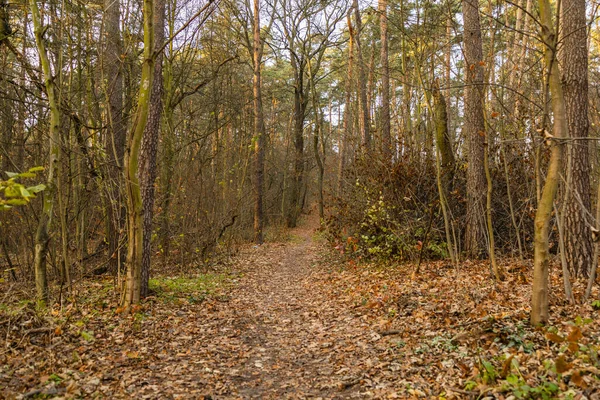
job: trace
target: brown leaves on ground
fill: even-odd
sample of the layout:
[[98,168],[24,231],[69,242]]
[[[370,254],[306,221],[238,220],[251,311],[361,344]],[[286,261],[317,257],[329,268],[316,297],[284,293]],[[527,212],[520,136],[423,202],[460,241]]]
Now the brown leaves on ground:
[[[214,274],[160,280],[156,295],[148,299],[135,314],[117,313],[117,300],[110,280],[90,281],[79,287],[78,302],[45,314],[35,310],[32,303],[14,303],[1,309],[0,332],[5,341],[0,352],[0,398],[203,398],[224,399],[247,398],[489,398],[597,398],[598,381],[599,315],[590,305],[568,306],[559,294],[553,297],[551,327],[535,329],[527,325],[531,267],[511,262],[507,281],[495,284],[485,263],[462,263],[458,269],[442,262],[424,265],[420,276],[411,282],[412,265],[368,266],[337,258],[312,238],[312,229],[296,230],[290,242],[247,247],[227,270]],[[553,287],[560,293],[560,279],[554,276]]]

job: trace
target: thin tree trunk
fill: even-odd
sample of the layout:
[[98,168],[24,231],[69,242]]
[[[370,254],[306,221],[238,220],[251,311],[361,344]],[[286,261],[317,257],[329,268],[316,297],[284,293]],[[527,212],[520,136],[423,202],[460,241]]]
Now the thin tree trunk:
[[382,125],[381,130],[384,160],[391,162],[392,156],[391,131],[390,114],[390,81],[389,70],[388,47],[388,33],[387,10],[387,0],[379,0],[380,26],[381,50],[381,62],[382,102],[381,117]]
[[50,111],[49,140],[50,145],[46,184],[47,188],[44,194],[42,213],[39,220],[35,237],[34,264],[37,300],[44,305],[48,303],[48,288],[46,270],[46,262],[49,243],[50,239],[49,230],[53,215],[53,211],[56,200],[56,175],[61,152],[60,145],[60,112],[58,107],[57,92],[44,37],[45,27],[42,20],[36,0],[30,0],[29,5],[31,10],[36,44],[40,59],[44,83]]
[[488,245],[490,261],[495,278],[498,281],[504,281],[505,275],[503,268],[497,264],[495,253],[495,240],[493,228],[492,213],[492,202],[493,186],[489,163],[489,132],[486,131],[484,154],[484,168],[487,186],[486,197],[486,224],[488,235]]
[[258,244],[263,244],[264,215],[263,208],[264,186],[264,170],[266,135],[266,130],[264,122],[261,87],[261,74],[263,43],[260,37],[260,13],[259,0],[254,0],[253,50],[253,62],[254,72],[253,79],[254,109],[255,165],[255,188],[254,221],[254,242]]
[[120,268],[121,260],[119,248],[119,233],[123,218],[123,211],[120,186],[122,181],[122,169],[125,146],[126,128],[124,117],[124,103],[123,99],[124,89],[123,75],[124,51],[120,28],[120,0],[104,0],[104,41],[102,59],[102,66],[103,78],[106,82],[105,92],[108,104],[107,113],[108,120],[105,146],[108,168],[106,187],[107,198],[105,202],[107,215],[106,222],[106,229],[110,267],[113,272],[117,272]]
[[139,303],[141,295],[141,273],[143,234],[142,216],[143,212],[140,182],[138,177],[139,167],[139,156],[142,140],[148,119],[150,104],[151,89],[153,84],[154,66],[154,20],[153,13],[154,7],[153,0],[144,0],[143,5],[144,45],[142,71],[140,82],[137,107],[134,123],[129,133],[127,149],[125,156],[125,170],[126,184],[128,241],[127,252],[127,273],[123,295],[122,304],[125,309],[129,309],[133,305]]
[[344,117],[340,143],[339,173],[338,178],[338,196],[342,197],[344,189],[344,176],[347,162],[349,141],[352,135],[352,122],[351,101],[353,76],[354,50],[354,37],[351,19],[351,11],[348,11],[347,22],[348,24],[349,34],[347,70],[345,89]]
[[[141,170],[140,179],[143,209],[143,225],[141,279],[141,298],[148,296],[151,261],[151,246],[155,193],[154,186],[157,173],[157,161],[158,143],[163,107],[163,54],[161,50],[156,56],[154,63],[153,81],[149,102],[148,119],[141,146],[140,159]],[[154,0],[154,48],[156,52],[162,48],[165,38],[165,0]]]
[[356,47],[358,71],[358,107],[359,111],[358,115],[359,119],[359,127],[361,134],[361,143],[363,150],[368,151],[371,145],[370,125],[369,114],[367,99],[367,85],[361,42],[361,38],[362,24],[358,0],[353,0],[356,28],[354,31],[354,40]]
[[532,325],[545,324],[549,319],[549,229],[554,200],[556,196],[563,152],[562,145],[559,140],[565,137],[568,129],[564,99],[558,64],[556,60],[556,47],[557,43],[556,30],[553,24],[552,9],[549,0],[539,0],[539,4],[542,40],[545,45],[544,54],[545,65],[549,75],[547,87],[549,87],[551,98],[553,121],[552,136],[557,140],[550,140],[551,154],[545,183],[542,190],[536,213],[534,225],[534,273],[532,287],[532,300],[530,321]]
[[434,110],[434,114],[436,134],[436,178],[440,203],[443,215],[446,240],[449,255],[452,263],[457,265],[457,257],[455,251],[455,245],[451,235],[449,209],[447,197],[450,188],[452,173],[454,169],[454,159],[448,139],[448,122],[447,105],[444,97],[439,89],[439,84],[435,81],[433,90]]

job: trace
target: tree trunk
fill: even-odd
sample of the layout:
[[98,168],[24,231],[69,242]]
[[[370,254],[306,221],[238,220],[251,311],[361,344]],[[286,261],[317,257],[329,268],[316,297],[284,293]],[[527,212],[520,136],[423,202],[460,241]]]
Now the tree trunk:
[[107,111],[107,126],[105,146],[108,169],[107,174],[108,178],[106,189],[107,199],[106,203],[107,223],[106,230],[110,268],[115,273],[120,266],[121,260],[119,249],[119,235],[123,212],[120,187],[122,180],[122,169],[125,145],[126,127],[124,118],[123,85],[123,74],[124,52],[120,29],[120,0],[104,0],[104,45],[102,57],[102,69],[108,106]]
[[302,210],[302,190],[304,170],[304,122],[306,113],[307,101],[305,94],[304,74],[305,62],[302,58],[297,62],[292,54],[294,73],[294,119],[293,132],[294,154],[294,173],[292,179],[287,217],[287,226],[291,228],[296,227],[298,219]]
[[[564,0],[561,6],[561,47],[559,55],[569,136],[576,139],[587,138],[589,129],[588,108],[588,63],[586,9],[586,0]],[[565,231],[565,253],[567,264],[572,276],[588,276],[592,265],[593,248],[590,230],[586,221],[586,214],[591,210],[589,145],[587,140],[575,140],[569,145],[568,156],[572,159],[571,166],[571,192],[567,194],[564,233]]]
[[61,151],[60,146],[60,112],[58,106],[56,88],[46,47],[44,36],[45,29],[36,0],[30,0],[29,5],[31,9],[36,44],[40,59],[44,83],[50,111],[49,140],[50,145],[46,184],[47,188],[44,194],[42,214],[39,219],[35,238],[34,265],[37,300],[44,305],[48,303],[48,289],[46,271],[46,260],[50,238],[49,229],[53,216],[53,211],[56,200],[56,175]]
[[143,0],[144,41],[143,60],[136,113],[134,122],[129,134],[124,166],[125,166],[127,210],[127,231],[128,235],[127,258],[127,273],[123,295],[122,304],[125,309],[129,309],[133,305],[139,303],[141,295],[141,270],[143,237],[142,214],[142,200],[140,186],[140,181],[138,177],[139,167],[139,153],[149,114],[151,90],[153,84],[154,62],[153,52],[154,48],[154,20],[153,13],[154,7],[153,0]]
[[260,36],[260,13],[259,0],[254,0],[253,50],[253,61],[254,73],[253,78],[254,112],[255,164],[255,183],[254,232],[254,240],[256,244],[263,244],[263,238],[264,218],[263,209],[264,181],[264,169],[266,132],[263,111],[261,87],[261,70],[263,46]]
[[439,83],[436,81],[433,88],[434,112],[436,153],[436,170],[438,191],[444,222],[445,233],[448,251],[452,264],[457,264],[457,257],[454,242],[452,238],[450,227],[450,217],[451,211],[447,199],[451,189],[451,185],[454,168],[454,156],[449,142],[447,104],[445,99],[439,88]]
[[468,143],[467,198],[467,207],[465,241],[465,249],[468,255],[474,257],[481,257],[485,250],[485,197],[486,189],[484,170],[484,154],[485,124],[483,110],[484,80],[482,40],[481,35],[478,0],[463,0],[462,7],[464,26],[464,47],[466,83],[464,96],[465,114],[464,130]]
[[566,112],[559,69],[556,59],[556,50],[557,40],[555,28],[553,24],[552,10],[549,0],[539,0],[541,31],[541,39],[545,44],[544,55],[546,70],[549,74],[547,87],[549,87],[551,98],[553,121],[552,135],[556,140],[550,140],[551,154],[545,183],[542,190],[536,213],[534,225],[534,273],[532,287],[532,300],[530,321],[534,325],[548,323],[549,315],[548,299],[549,295],[549,239],[550,223],[554,200],[556,196],[563,153],[562,145],[558,140],[566,136],[568,130]]
[[340,136],[339,173],[338,178],[338,194],[341,198],[343,194],[345,169],[348,156],[348,148],[350,139],[352,135],[352,123],[351,102],[354,58],[353,54],[354,50],[354,46],[351,17],[351,11],[348,11],[347,21],[348,25],[349,33],[347,71],[345,87],[345,93],[344,114],[343,127]]
[[[162,70],[163,52],[159,51],[155,58],[153,83],[150,95],[150,102],[147,122],[141,146],[140,160],[141,168],[140,179],[143,209],[143,226],[141,280],[141,298],[148,296],[151,259],[151,246],[155,193],[154,185],[157,173],[157,157],[158,143],[163,107],[163,79]],[[162,48],[165,38],[165,0],[155,0],[154,7],[154,48],[157,52]]]
[[390,115],[390,82],[389,71],[388,48],[388,33],[387,10],[387,0],[379,0],[381,51],[381,88],[382,92],[381,127],[382,142],[384,159],[390,163],[392,156],[391,132]]
[[353,0],[356,28],[354,31],[354,40],[356,47],[357,55],[356,53],[358,68],[358,107],[359,111],[358,115],[359,119],[359,129],[361,133],[361,143],[363,150],[368,151],[371,145],[370,125],[368,105],[367,102],[367,81],[365,75],[365,68],[363,60],[361,41],[360,34],[361,36],[362,24],[358,1],[359,0]]

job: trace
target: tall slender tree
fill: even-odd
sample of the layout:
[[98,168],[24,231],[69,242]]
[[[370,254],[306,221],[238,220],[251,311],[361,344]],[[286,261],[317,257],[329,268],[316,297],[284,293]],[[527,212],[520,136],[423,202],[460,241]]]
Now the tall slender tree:
[[127,209],[127,232],[128,236],[127,255],[127,272],[122,301],[122,305],[127,309],[133,305],[139,303],[141,296],[141,273],[143,238],[143,229],[142,218],[143,210],[139,174],[139,159],[141,144],[146,127],[150,108],[151,91],[153,86],[154,66],[154,0],[143,0],[143,33],[144,41],[142,69],[136,111],[133,124],[128,136],[125,158],[125,170]]
[[350,139],[352,135],[352,117],[351,106],[352,90],[353,74],[354,52],[354,36],[351,18],[351,14],[352,10],[350,9],[347,16],[347,22],[349,33],[347,68],[345,87],[345,93],[343,125],[340,136],[340,146],[338,180],[338,195],[342,197],[344,186],[344,177],[349,150]]
[[362,25],[362,20],[358,0],[353,0],[353,4],[355,20],[355,28],[352,32],[354,33],[354,42],[356,49],[356,59],[358,74],[358,119],[361,138],[361,145],[366,150],[370,149],[371,145],[370,122],[367,95],[367,81],[363,56],[363,50],[361,41]]
[[254,111],[255,169],[255,198],[254,221],[254,240],[258,245],[263,243],[264,214],[263,209],[264,183],[264,168],[266,133],[263,110],[261,86],[261,75],[263,44],[260,35],[260,0],[254,0],[253,31],[253,101]]
[[468,146],[467,195],[467,207],[465,241],[465,251],[471,256],[480,257],[485,250],[485,199],[486,187],[484,171],[484,157],[485,123],[483,110],[484,92],[484,65],[478,0],[462,0],[462,8],[464,27],[465,87],[464,92],[465,113],[463,126]]
[[105,175],[106,179],[105,192],[106,196],[105,207],[107,215],[106,222],[106,239],[108,246],[109,262],[113,271],[118,270],[121,260],[119,248],[120,228],[122,222],[123,206],[121,199],[121,192],[123,160],[125,148],[126,126],[124,112],[124,84],[123,65],[125,60],[123,42],[121,34],[120,0],[104,0],[103,40],[101,66],[104,83],[104,88],[107,106],[106,111],[107,127],[105,139],[105,149],[108,168]]
[[381,122],[383,154],[386,160],[391,160],[392,152],[391,132],[390,111],[390,83],[389,68],[388,45],[388,28],[387,5],[387,0],[379,0],[380,33],[381,45],[381,95],[382,106],[381,111]]
[[143,208],[143,234],[141,276],[141,296],[145,298],[148,294],[148,289],[151,261],[151,244],[155,194],[154,185],[157,173],[157,157],[159,137],[163,107],[163,54],[162,49],[165,39],[165,0],[154,0],[154,53],[155,57],[152,88],[150,95],[150,102],[147,123],[143,137],[140,154],[140,179]]
[[49,58],[44,35],[47,29],[43,22],[39,8],[36,0],[30,0],[29,4],[31,11],[35,40],[40,60],[42,71],[42,75],[50,112],[49,139],[49,152],[46,183],[47,189],[44,195],[42,214],[39,219],[35,239],[34,266],[37,298],[42,304],[46,304],[48,300],[48,287],[46,271],[46,265],[48,249],[50,239],[49,228],[53,217],[56,200],[56,179],[61,151],[60,136],[61,123],[60,112],[58,105],[58,93]]
[[535,325],[547,323],[549,319],[549,244],[550,222],[558,186],[560,170],[563,156],[563,144],[559,141],[565,137],[568,131],[567,118],[562,84],[557,59],[557,48],[558,40],[552,8],[549,0],[539,0],[540,26],[541,39],[544,44],[544,61],[547,74],[545,85],[546,90],[549,90],[553,119],[552,134],[547,133],[542,127],[544,134],[547,138],[546,142],[551,146],[551,154],[545,181],[536,212],[534,224],[534,265],[530,322]]

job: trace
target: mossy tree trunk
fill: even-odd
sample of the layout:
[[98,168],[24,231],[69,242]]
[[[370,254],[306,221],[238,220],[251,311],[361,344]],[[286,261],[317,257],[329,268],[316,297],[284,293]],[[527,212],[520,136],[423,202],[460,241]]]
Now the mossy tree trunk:
[[556,56],[557,44],[557,29],[554,25],[552,7],[549,0],[539,0],[539,7],[541,28],[541,37],[544,44],[544,58],[546,69],[548,73],[546,90],[550,91],[553,120],[552,135],[555,140],[549,140],[551,152],[547,174],[539,200],[534,223],[534,274],[532,286],[532,298],[530,322],[534,325],[543,324],[549,320],[549,307],[548,303],[549,291],[549,232],[554,200],[556,196],[563,154],[563,150],[560,139],[565,137],[568,129],[562,84]]
[[128,135],[124,166],[125,170],[127,209],[127,230],[128,236],[127,259],[127,273],[121,306],[128,310],[132,305],[139,303],[141,295],[141,273],[143,238],[142,213],[142,200],[139,176],[139,159],[141,145],[148,118],[154,70],[154,4],[153,0],[144,0],[143,7],[144,43],[143,60],[136,113],[134,123]]

